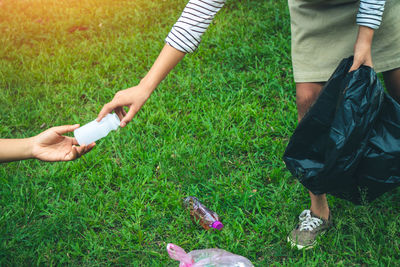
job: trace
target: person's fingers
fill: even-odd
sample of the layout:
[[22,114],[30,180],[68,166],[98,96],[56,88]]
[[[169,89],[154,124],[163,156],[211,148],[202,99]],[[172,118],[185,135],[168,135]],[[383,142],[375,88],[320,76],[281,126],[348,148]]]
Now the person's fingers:
[[356,57],[354,57],[353,63],[349,71],[350,72],[358,69],[361,65],[361,60],[360,60]]
[[87,149],[85,153],[87,153],[93,149],[93,147],[97,144],[94,142],[92,143],[91,144],[87,146]]
[[370,59],[362,59],[354,58],[353,64],[352,65],[349,71],[349,72],[354,71],[360,68],[361,64],[362,65],[368,66],[372,68],[373,67],[372,64],[372,60]]
[[127,113],[124,108],[125,107],[121,107],[121,115],[123,116],[119,116],[120,121],[124,120],[123,119],[127,114]]
[[71,141],[72,145],[79,145],[78,140],[77,142],[76,138],[72,138],[71,136]]
[[94,142],[89,145],[76,146],[74,145],[72,146],[72,150],[65,156],[64,160],[67,161],[74,160],[91,151],[96,144],[95,142]]
[[82,145],[84,146],[74,147],[77,152],[77,155],[75,156],[80,157],[84,154],[85,154],[88,148],[88,146],[86,145]]
[[356,70],[360,67],[358,66],[354,64],[353,64],[350,69],[349,72],[351,72]]
[[72,146],[72,148],[70,152],[65,156],[64,161],[68,161],[76,159],[78,157],[78,153],[79,154],[76,146]]
[[117,107],[115,110],[115,112],[119,118],[121,120],[122,120],[124,116],[124,112],[123,107]]
[[62,135],[66,133],[71,132],[78,128],[79,128],[79,124],[74,124],[76,125],[70,125],[58,126],[50,128],[51,129],[57,133],[57,134]]
[[113,101],[110,102],[104,105],[100,112],[99,113],[97,118],[96,121],[101,121],[101,119],[102,119],[113,110],[117,107],[116,104],[115,105]]
[[125,115],[120,124],[121,127],[125,127],[127,124],[128,123],[132,120],[137,111],[136,111],[134,107],[131,107],[126,115]]

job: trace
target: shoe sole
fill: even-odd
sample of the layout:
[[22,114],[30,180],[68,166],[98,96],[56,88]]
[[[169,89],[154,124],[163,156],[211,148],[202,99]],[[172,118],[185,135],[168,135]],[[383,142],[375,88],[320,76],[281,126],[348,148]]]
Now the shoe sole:
[[311,249],[315,246],[316,242],[315,240],[312,244],[305,246],[300,245],[296,243],[288,236],[286,241],[290,243],[292,248],[296,247],[299,250],[304,250],[302,249],[306,250]]
[[[312,244],[305,246],[300,245],[293,241],[290,237],[289,235],[287,238],[287,242],[289,242],[290,243],[292,248],[297,247],[298,250],[303,250],[301,249],[307,250],[312,248],[317,244],[317,240],[314,240],[314,242]],[[323,234],[324,236],[327,230],[325,230],[323,231],[319,234],[319,237],[323,236]]]

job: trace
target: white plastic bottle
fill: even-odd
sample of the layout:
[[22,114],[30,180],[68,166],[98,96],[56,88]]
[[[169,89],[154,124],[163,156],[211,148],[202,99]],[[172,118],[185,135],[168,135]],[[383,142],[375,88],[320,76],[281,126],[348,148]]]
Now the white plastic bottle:
[[80,146],[81,145],[88,145],[108,135],[111,130],[117,130],[120,124],[120,121],[117,115],[115,113],[111,114],[107,114],[99,123],[95,120],[75,130],[74,131],[74,135]]

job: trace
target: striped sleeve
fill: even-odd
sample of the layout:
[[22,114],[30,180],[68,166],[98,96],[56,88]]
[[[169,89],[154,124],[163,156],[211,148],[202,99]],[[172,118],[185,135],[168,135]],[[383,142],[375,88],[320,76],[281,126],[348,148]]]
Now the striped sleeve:
[[381,23],[385,4],[386,0],[360,0],[360,5],[359,10],[357,16],[357,24],[360,25],[368,27],[374,29],[378,29]]
[[217,12],[222,8],[226,1],[227,0],[190,0],[184,9],[179,19],[174,25],[165,40],[169,45],[183,52],[188,53],[194,52],[197,48],[201,40],[202,35],[207,29]]

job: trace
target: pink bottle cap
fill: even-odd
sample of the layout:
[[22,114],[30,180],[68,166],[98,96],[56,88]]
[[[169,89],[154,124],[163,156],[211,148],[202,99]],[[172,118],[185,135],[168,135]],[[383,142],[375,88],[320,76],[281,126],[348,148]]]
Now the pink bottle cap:
[[212,223],[211,227],[218,230],[221,230],[224,226],[220,221],[216,221]]

